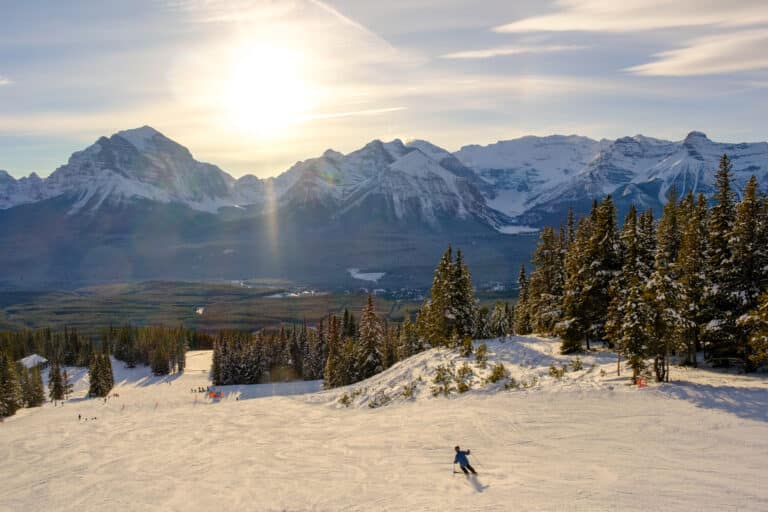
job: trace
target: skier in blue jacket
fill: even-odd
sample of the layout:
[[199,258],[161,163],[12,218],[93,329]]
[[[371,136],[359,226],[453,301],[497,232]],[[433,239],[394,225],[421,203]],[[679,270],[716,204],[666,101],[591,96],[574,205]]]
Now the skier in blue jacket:
[[477,474],[475,470],[469,463],[467,456],[470,455],[470,450],[462,451],[458,445],[455,448],[456,456],[455,454],[454,464],[459,464],[461,469],[465,475],[469,475],[471,471],[471,473],[476,475]]

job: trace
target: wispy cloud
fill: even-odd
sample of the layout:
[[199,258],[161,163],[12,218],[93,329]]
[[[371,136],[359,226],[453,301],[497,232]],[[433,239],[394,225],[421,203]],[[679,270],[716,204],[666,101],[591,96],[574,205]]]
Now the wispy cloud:
[[768,12],[764,0],[746,0],[739,2],[702,2],[698,0],[624,0],[620,2],[613,0],[560,0],[555,3],[556,11],[550,14],[525,18],[494,28],[496,32],[565,31],[591,31],[614,32],[638,31],[679,27],[712,26],[745,26],[768,23]]
[[12,83],[11,80],[5,77],[0,75],[0,86],[6,86],[11,84]]
[[333,113],[318,113],[305,116],[305,119],[310,120],[329,119],[349,117],[377,115],[406,110],[406,107],[401,106],[399,107],[393,107],[370,109]]
[[486,59],[501,56],[505,56],[525,54],[534,54],[549,53],[578,50],[586,48],[585,46],[575,45],[543,45],[539,46],[505,46],[476,50],[472,50],[456,52],[443,55],[442,58],[447,59]]
[[764,30],[743,31],[696,39],[688,42],[686,47],[656,54],[657,60],[649,63],[627,68],[630,72],[641,75],[654,76],[691,76],[738,72],[768,68],[768,29]]

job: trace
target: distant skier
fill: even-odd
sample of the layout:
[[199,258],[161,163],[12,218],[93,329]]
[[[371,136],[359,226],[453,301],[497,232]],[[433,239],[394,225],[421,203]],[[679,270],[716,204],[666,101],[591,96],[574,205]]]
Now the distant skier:
[[458,445],[455,448],[456,456],[455,454],[454,464],[459,464],[461,469],[465,475],[469,475],[471,471],[471,473],[475,475],[477,474],[474,468],[470,465],[467,457],[470,455],[470,450],[462,451]]

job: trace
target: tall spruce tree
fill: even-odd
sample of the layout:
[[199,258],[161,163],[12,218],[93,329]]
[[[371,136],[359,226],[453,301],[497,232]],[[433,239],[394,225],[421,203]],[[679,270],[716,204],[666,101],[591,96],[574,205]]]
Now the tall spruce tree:
[[64,386],[59,364],[57,361],[52,361],[49,368],[49,377],[48,382],[49,392],[49,396],[52,401],[59,401],[64,399]]
[[734,297],[734,286],[735,270],[732,265],[731,251],[729,242],[735,219],[734,194],[731,187],[732,164],[726,155],[722,155],[716,177],[716,193],[714,199],[715,203],[711,210],[708,221],[707,259],[706,266],[707,283],[705,283],[703,299],[707,322],[703,331],[705,354],[711,359],[737,355],[738,331],[736,324]]
[[[742,200],[737,205],[734,224],[729,239],[730,263],[732,270],[733,316],[737,319],[757,307],[761,289],[760,285],[764,282],[768,263],[765,257],[768,243],[761,225],[762,206],[758,193],[758,183],[756,177],[752,175],[745,189]],[[749,341],[749,329],[737,325],[735,331],[736,348],[738,356],[744,359],[746,371],[750,371],[755,369],[751,355],[751,345]]]
[[519,291],[518,300],[515,306],[515,319],[514,330],[516,334],[524,335],[532,332],[531,317],[531,313],[529,299],[529,284],[524,263],[522,263],[518,277],[518,289]]
[[359,329],[359,341],[358,352],[356,355],[356,380],[362,380],[372,376],[382,371],[384,367],[384,359],[382,351],[382,346],[384,342],[384,333],[382,324],[376,315],[374,306],[372,296],[368,295],[367,302],[360,316]]
[[0,350],[0,417],[6,417],[14,415],[16,411],[24,406],[24,397],[17,368],[15,362],[7,351]]
[[670,355],[675,347],[676,336],[681,316],[678,310],[680,289],[678,280],[680,276],[677,266],[677,261],[681,238],[678,220],[678,207],[676,191],[673,186],[669,192],[668,201],[665,206],[657,230],[657,247],[654,264],[654,269],[645,287],[646,302],[650,305],[652,311],[649,328],[652,335],[649,349],[654,360],[654,369],[657,381],[662,382],[668,381]]
[[40,368],[39,366],[35,366],[29,370],[25,369],[26,376],[24,386],[24,400],[27,407],[37,407],[42,405],[45,401],[45,393]]
[[531,274],[527,292],[528,312],[531,322],[531,329],[538,333],[551,334],[554,330],[555,326],[560,319],[564,278],[563,269],[563,242],[564,230],[559,237],[552,227],[545,227],[541,233],[539,242],[533,254],[532,261],[535,269]]
[[676,263],[678,274],[678,283],[677,308],[679,319],[677,326],[677,346],[682,347],[686,355],[686,363],[697,367],[697,352],[700,348],[700,326],[702,322],[702,293],[705,280],[705,275],[702,260],[706,254],[706,237],[707,209],[706,200],[703,194],[699,195],[698,200],[694,201],[693,193],[689,193],[685,200],[680,204],[681,241]]
[[587,301],[585,306],[587,333],[587,349],[589,349],[589,339],[600,340],[605,339],[605,324],[607,310],[610,302],[609,289],[611,280],[620,273],[621,265],[620,252],[616,222],[616,208],[609,194],[599,205],[594,216],[594,224],[587,248],[587,258],[588,266],[586,270],[584,291],[587,295]]

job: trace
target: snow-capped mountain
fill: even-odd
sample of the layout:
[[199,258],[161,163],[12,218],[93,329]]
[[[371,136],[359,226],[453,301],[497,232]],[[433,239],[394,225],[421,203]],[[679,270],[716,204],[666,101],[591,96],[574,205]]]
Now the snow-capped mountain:
[[198,162],[187,149],[148,126],[101,138],[84,150],[73,154],[68,162],[45,179],[35,176],[16,180],[5,172],[0,173],[0,209],[62,196],[73,200],[70,213],[97,211],[102,204],[118,204],[135,199],[147,199],[163,203],[180,203],[199,211],[216,212],[223,207],[251,206],[258,210],[289,208],[293,211],[323,209],[333,218],[369,203],[368,213],[396,220],[417,220],[434,226],[445,218],[474,218],[495,226],[508,222],[505,216],[486,206],[484,197],[471,183],[481,183],[471,170],[461,165],[450,153],[435,147],[423,151],[416,146],[406,146],[399,139],[387,143],[376,140],[347,156],[329,149],[320,157],[299,162],[278,177],[263,180],[249,175],[236,180],[214,165]]
[[351,279],[347,268],[385,275],[383,287],[424,285],[447,243],[471,249],[473,275],[482,280],[513,281],[520,264],[529,259],[536,237],[531,235],[509,236],[563,221],[570,207],[579,215],[588,212],[593,199],[612,193],[621,212],[631,203],[659,211],[673,184],[681,195],[689,190],[711,193],[719,158],[725,152],[732,160],[737,194],[752,174],[757,175],[764,190],[768,185],[768,143],[726,144],[714,142],[694,131],[682,141],[672,142],[641,136],[599,141],[577,136],[526,137],[484,146],[467,146],[453,153],[424,140],[386,142],[375,140],[348,154],[328,150],[318,157],[300,161],[276,177],[264,179],[249,175],[236,179],[214,165],[198,162],[189,150],[147,126],[100,138],[44,179],[35,174],[17,180],[0,170],[0,246],[14,249],[0,252],[0,287],[75,286],[89,283],[159,279],[241,279],[253,276],[286,278],[332,287]]
[[692,132],[681,142],[671,142],[638,135],[610,141],[574,136],[525,137],[484,146],[470,145],[452,153],[425,140],[383,142],[375,140],[347,155],[331,150],[318,157],[299,162],[275,178],[261,179],[249,175],[236,179],[214,165],[196,161],[189,150],[147,126],[99,138],[93,145],[72,155],[68,162],[45,179],[34,174],[17,180],[0,170],[0,210],[62,196],[72,201],[69,213],[97,211],[103,204],[120,204],[136,199],[182,204],[194,210],[215,213],[222,207],[247,207],[254,212],[285,210],[294,215],[309,211],[315,220],[340,219],[363,208],[369,218],[425,223],[434,227],[447,219],[469,219],[496,228],[512,223],[537,225],[558,220],[569,207],[583,212],[594,198],[614,193],[620,203],[634,202],[642,207],[660,208],[673,184],[681,194],[688,191],[712,193],[714,171],[723,152],[733,160],[735,187],[740,190],[753,173],[768,187],[768,143],[717,144],[699,132]]

